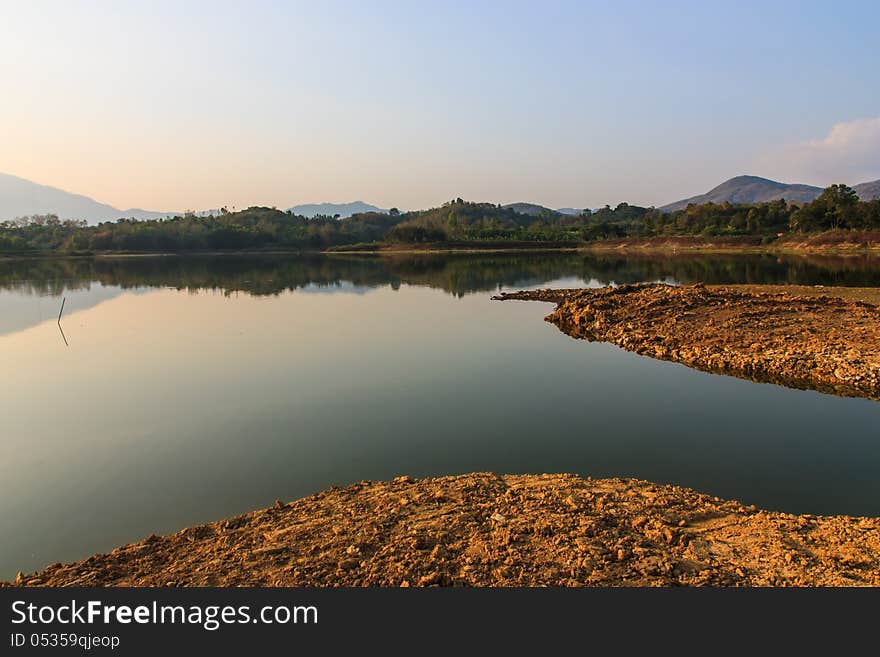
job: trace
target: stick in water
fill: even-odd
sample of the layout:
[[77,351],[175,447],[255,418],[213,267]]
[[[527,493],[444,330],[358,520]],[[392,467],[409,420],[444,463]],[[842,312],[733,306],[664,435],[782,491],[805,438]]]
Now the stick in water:
[[58,327],[64,341],[65,345],[69,347],[69,343],[68,342],[61,326],[61,319],[66,301],[66,297],[63,298],[57,321]]

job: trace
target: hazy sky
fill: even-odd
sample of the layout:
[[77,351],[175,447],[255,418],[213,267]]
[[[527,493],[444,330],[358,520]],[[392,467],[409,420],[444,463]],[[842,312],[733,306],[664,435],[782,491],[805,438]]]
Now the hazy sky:
[[362,199],[385,207],[424,208],[455,197],[496,202],[531,201],[553,206],[591,207],[621,201],[657,205],[703,191],[740,172],[815,184],[880,178],[880,3],[876,2],[509,2],[223,2],[100,2],[0,0],[0,171],[81,193],[119,207],[176,210]]

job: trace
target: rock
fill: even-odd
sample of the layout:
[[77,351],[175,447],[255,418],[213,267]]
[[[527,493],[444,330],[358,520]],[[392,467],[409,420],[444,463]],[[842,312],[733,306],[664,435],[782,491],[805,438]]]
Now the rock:
[[438,572],[433,572],[420,578],[418,582],[418,586],[424,587],[425,586],[432,586],[440,584],[442,580],[442,575]]

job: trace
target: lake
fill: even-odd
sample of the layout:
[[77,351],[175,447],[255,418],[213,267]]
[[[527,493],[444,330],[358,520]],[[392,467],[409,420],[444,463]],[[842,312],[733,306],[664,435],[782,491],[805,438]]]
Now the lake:
[[[490,302],[492,293],[532,287],[578,287],[642,281],[880,286],[880,260],[871,257],[682,255],[676,257],[566,254],[496,254],[492,255],[158,257],[0,261],[0,361],[3,371],[0,483],[0,578],[112,549],[118,545],[301,497],[335,484],[408,475],[419,477],[486,471],[501,473],[569,472],[596,477],[633,477],[681,485],[766,508],[794,513],[880,515],[880,403],[797,390],[706,373],[632,354],[610,345],[573,340],[542,320],[553,308],[546,303]],[[62,299],[66,299],[61,334],[56,322]]]

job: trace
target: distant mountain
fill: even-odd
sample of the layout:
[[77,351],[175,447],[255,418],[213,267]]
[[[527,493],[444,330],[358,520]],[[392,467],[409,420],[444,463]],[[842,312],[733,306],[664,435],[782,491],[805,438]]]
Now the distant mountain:
[[0,221],[35,214],[55,214],[62,219],[80,219],[92,223],[115,220],[119,218],[151,219],[172,216],[176,213],[147,211],[138,208],[121,210],[82,195],[70,193],[57,188],[38,184],[15,176],[0,173]]
[[512,203],[501,206],[507,209],[511,209],[520,214],[532,216],[540,216],[549,213],[553,215],[561,214],[557,211],[540,205],[530,203],[521,202],[517,203]]
[[[660,207],[660,211],[671,212],[686,208],[689,203],[699,204],[709,202],[720,204],[725,202],[745,204],[767,202],[780,199],[797,203],[804,203],[814,200],[822,193],[823,188],[802,184],[787,184],[759,177],[743,175],[732,178],[704,194],[679,201]],[[871,200],[880,198],[880,180],[853,185],[853,188],[862,200]]]
[[582,214],[583,209],[571,208],[558,208],[556,211],[561,214],[566,215],[574,215],[576,216]]
[[862,200],[867,201],[878,199],[880,199],[880,180],[874,180],[876,181],[862,183],[854,186],[853,188]]
[[707,193],[682,200],[660,207],[660,211],[671,212],[686,208],[690,204],[714,203],[721,204],[725,202],[746,204],[753,203],[767,202],[784,198],[787,201],[801,203],[812,201],[821,194],[823,188],[800,184],[787,184],[759,177],[743,175],[732,178],[714,188]]
[[376,212],[384,213],[388,211],[361,201],[354,201],[356,202],[337,204],[332,203],[310,204],[306,204],[294,206],[289,209],[292,213],[310,218],[319,215],[333,216],[338,214],[340,218],[345,218],[357,213]]

